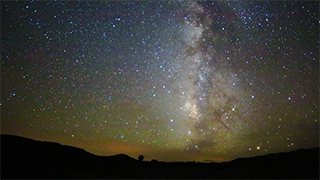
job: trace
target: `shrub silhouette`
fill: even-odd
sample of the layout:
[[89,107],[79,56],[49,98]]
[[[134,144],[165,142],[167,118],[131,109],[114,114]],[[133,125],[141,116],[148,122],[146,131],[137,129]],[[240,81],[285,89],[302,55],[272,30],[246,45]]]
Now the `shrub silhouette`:
[[144,157],[143,155],[139,155],[138,159],[139,161],[143,161]]
[[157,163],[159,161],[155,159],[152,159],[151,162],[153,163]]

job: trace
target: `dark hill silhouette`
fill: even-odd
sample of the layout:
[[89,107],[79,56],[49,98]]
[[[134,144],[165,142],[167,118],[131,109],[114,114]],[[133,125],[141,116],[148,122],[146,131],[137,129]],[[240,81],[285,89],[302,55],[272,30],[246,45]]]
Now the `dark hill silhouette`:
[[51,142],[43,142],[17,136],[9,135],[1,135],[1,178],[7,179],[12,178],[26,179],[27,178],[48,178],[52,179],[59,178],[87,179],[100,178],[104,179],[109,178],[182,178],[272,178],[319,179],[319,148],[307,149],[303,149],[296,151],[283,153],[271,154],[263,156],[258,156],[250,158],[241,158],[228,162],[220,163],[170,162],[172,163],[152,161],[154,162],[140,161],[124,154],[120,154],[112,156],[97,156],[82,149]]
[[132,161],[130,162],[133,162],[137,160],[125,154],[117,154],[119,155],[108,156],[106,157],[110,160],[112,160],[126,162]]

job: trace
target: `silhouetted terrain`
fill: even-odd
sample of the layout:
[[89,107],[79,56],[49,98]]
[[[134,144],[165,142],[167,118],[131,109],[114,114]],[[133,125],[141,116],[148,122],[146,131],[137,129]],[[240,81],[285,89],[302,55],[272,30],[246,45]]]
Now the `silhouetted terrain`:
[[83,179],[90,178],[100,178],[104,179],[109,178],[211,178],[216,178],[220,179],[225,178],[287,178],[304,179],[309,178],[319,179],[319,148],[307,149],[284,153],[273,154],[248,158],[242,158],[223,163],[192,163],[176,162],[172,163],[160,162],[149,162],[145,161],[141,162],[126,155],[122,154],[107,157],[97,156],[75,147],[61,145],[57,143],[37,141],[21,137],[9,135],[1,135],[1,178],[18,178],[22,179],[31,178],[79,178]]

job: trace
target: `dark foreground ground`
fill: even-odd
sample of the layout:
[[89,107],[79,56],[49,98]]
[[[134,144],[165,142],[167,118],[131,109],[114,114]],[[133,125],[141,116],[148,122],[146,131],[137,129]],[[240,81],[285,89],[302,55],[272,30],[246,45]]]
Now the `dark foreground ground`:
[[30,178],[34,179],[39,178],[47,178],[54,179],[59,178],[86,179],[101,178],[99,179],[116,178],[126,179],[139,178],[147,178],[151,179],[160,178],[190,179],[191,178],[222,179],[233,178],[231,179],[248,178],[256,179],[259,178],[267,179],[271,178],[292,179],[319,179],[319,148],[305,149],[286,153],[270,154],[271,155],[237,159],[233,161],[224,163],[187,163],[179,162],[175,163],[157,162],[141,162],[123,154],[114,156],[105,157],[93,155],[81,149],[73,147],[61,145],[57,143],[36,141],[22,137],[7,135],[1,135],[1,179],[16,178],[23,179]]

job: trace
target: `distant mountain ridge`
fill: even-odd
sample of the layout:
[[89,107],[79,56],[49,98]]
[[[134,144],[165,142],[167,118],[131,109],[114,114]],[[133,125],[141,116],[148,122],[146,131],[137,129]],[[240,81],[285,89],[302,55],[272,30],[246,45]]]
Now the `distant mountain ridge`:
[[75,179],[112,178],[208,178],[212,179],[217,178],[280,178],[319,179],[319,148],[303,149],[297,151],[245,158],[236,159],[230,162],[218,163],[194,163],[174,162],[170,163],[164,162],[141,162],[125,154],[120,154],[112,156],[98,156],[90,153],[82,149],[53,142],[43,142],[12,135],[7,135],[1,134],[1,178],[17,178],[21,179],[32,178],[71,178]]

